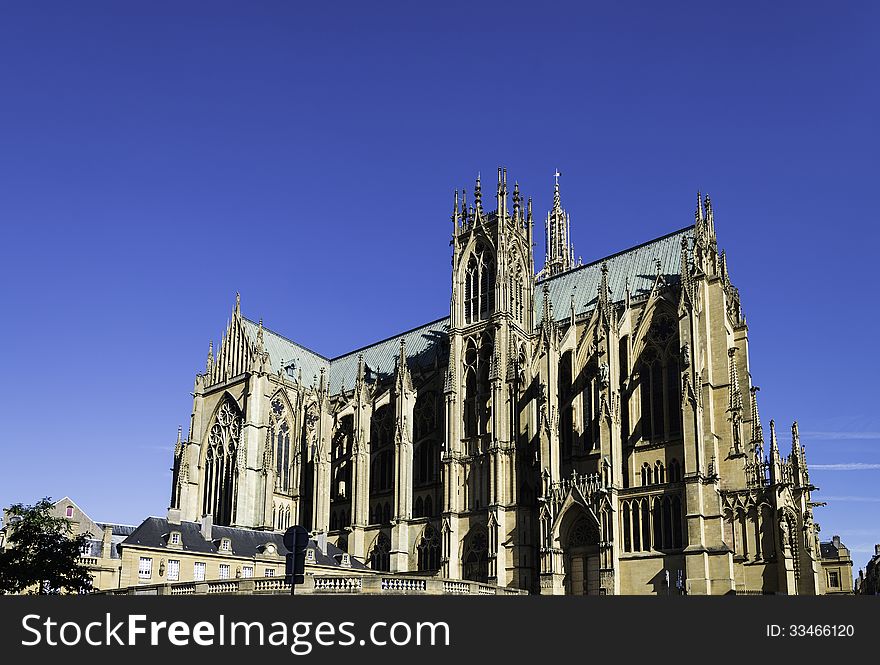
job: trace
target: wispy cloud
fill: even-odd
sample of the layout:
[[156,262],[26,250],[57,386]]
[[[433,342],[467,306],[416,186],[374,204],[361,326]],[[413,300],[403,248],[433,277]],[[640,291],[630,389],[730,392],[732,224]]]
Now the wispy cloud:
[[866,502],[873,503],[875,502],[880,503],[880,497],[849,496],[831,496],[827,497],[822,497],[823,501],[834,502]]
[[880,463],[834,463],[830,464],[809,464],[809,470],[838,471],[851,471],[874,470],[880,470]]
[[802,431],[799,435],[804,438],[823,440],[880,440],[880,432],[874,431]]

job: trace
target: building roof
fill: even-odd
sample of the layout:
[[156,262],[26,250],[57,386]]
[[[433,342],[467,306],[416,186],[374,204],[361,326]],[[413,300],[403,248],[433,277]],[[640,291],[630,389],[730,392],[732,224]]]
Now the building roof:
[[681,273],[681,254],[682,238],[687,238],[691,247],[695,227],[691,226],[538,282],[535,291],[535,311],[538,318],[543,306],[543,286],[547,286],[554,319],[558,320],[570,317],[571,297],[575,296],[575,312],[579,315],[594,308],[597,301],[602,265],[608,265],[607,279],[613,303],[625,301],[628,281],[630,296],[635,298],[649,293],[656,279],[658,260],[660,273],[668,281],[678,281]]
[[[687,238],[689,247],[693,246],[694,227],[690,226],[590,263],[539,281],[534,296],[534,310],[539,320],[543,305],[543,292],[546,284],[554,320],[569,318],[572,294],[575,300],[575,310],[578,316],[595,308],[603,264],[608,266],[607,278],[613,303],[625,300],[628,285],[630,297],[636,298],[649,293],[656,279],[658,269],[667,282],[677,282],[680,275],[682,238]],[[445,317],[345,354],[329,359],[263,327],[264,345],[270,356],[272,370],[276,372],[292,362],[293,366],[285,372],[294,379],[301,368],[303,385],[315,386],[314,380],[323,368],[328,376],[332,395],[354,386],[357,373],[358,357],[363,354],[368,379],[384,378],[393,374],[399,354],[400,338],[405,339],[408,364],[425,366],[439,360],[444,363],[448,350],[449,317]],[[249,335],[256,339],[258,324],[243,318]]]
[[[263,332],[264,348],[269,354],[272,371],[276,373],[282,371],[289,379],[295,379],[301,370],[303,382],[307,385],[313,385],[314,378],[318,376],[322,368],[327,372],[330,368],[330,360],[307,348],[298,344],[279,334],[264,327]],[[255,340],[258,332],[259,324],[242,316],[242,321],[249,336]]]
[[[248,558],[263,555],[266,544],[273,544],[279,556],[284,556],[288,551],[283,543],[283,534],[272,531],[247,529],[212,525],[212,541],[205,540],[201,532],[201,524],[197,522],[182,521],[178,523],[169,523],[166,518],[149,517],[122,542],[122,546],[140,546],[154,548],[166,548],[171,531],[178,531],[181,535],[182,551],[212,554],[220,554],[220,540],[228,538],[231,544],[231,555]],[[327,542],[325,551],[320,548],[315,540],[311,540],[308,546],[315,549],[315,561],[316,565],[339,566],[343,550]],[[350,567],[354,569],[367,569],[365,565],[350,556],[351,563]],[[168,548],[172,553],[177,548]]]

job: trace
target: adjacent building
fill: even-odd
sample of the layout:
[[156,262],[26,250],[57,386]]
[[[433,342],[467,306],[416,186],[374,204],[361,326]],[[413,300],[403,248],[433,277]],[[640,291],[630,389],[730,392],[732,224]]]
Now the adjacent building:
[[865,569],[860,569],[856,584],[855,592],[861,595],[880,595],[880,544],[876,544],[874,555],[868,562]]
[[849,549],[842,543],[840,537],[835,535],[830,542],[820,542],[821,562],[825,593],[831,595],[853,593],[853,563]]

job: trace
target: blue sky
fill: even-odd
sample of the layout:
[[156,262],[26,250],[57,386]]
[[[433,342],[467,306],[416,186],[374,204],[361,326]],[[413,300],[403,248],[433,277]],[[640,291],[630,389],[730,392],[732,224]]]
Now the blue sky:
[[880,417],[877,413],[876,273],[878,150],[878,6],[874,3],[445,3],[355,4],[316,9],[304,3],[6,2],[0,8],[0,266],[4,314],[0,337],[5,378],[0,384],[3,423],[0,504],[69,494],[96,519],[134,523],[168,508],[170,455],[178,423],[188,423],[193,379],[240,291],[244,313],[326,355],[334,355],[442,316],[448,311],[451,192],[504,164],[542,217],[550,204],[556,167],[578,255],[589,261],[690,224],[697,189],[712,195],[718,233],[750,325],[752,374],[761,391],[761,415],[776,419],[784,436],[797,418],[824,508],[816,511],[824,539],[839,533],[861,566],[880,539]]

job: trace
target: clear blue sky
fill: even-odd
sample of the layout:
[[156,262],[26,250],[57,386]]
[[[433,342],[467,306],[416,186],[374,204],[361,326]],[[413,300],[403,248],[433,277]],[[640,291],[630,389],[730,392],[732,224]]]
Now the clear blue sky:
[[0,4],[0,273],[3,289],[0,504],[69,494],[96,519],[134,523],[168,508],[171,453],[177,426],[188,422],[194,373],[202,369],[209,339],[219,339],[238,290],[244,313],[326,355],[334,355],[439,317],[448,312],[451,193],[506,165],[542,217],[551,202],[553,169],[560,168],[563,203],[571,214],[576,253],[589,261],[692,223],[696,189],[712,194],[719,237],[750,323],[751,363],[764,417],[779,421],[785,448],[790,421],[798,419],[824,507],[816,512],[825,539],[838,532],[862,566],[880,535],[880,418],[877,407],[876,280],[878,149],[878,5],[874,3],[480,3],[355,3],[316,11],[310,2],[93,2],[85,1]]

